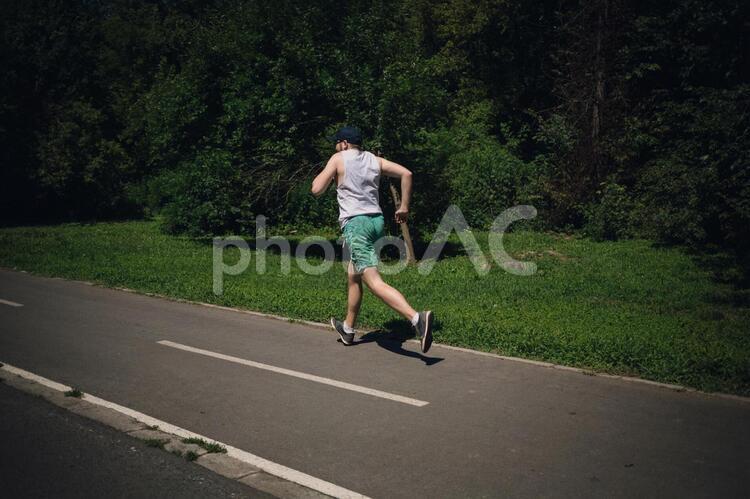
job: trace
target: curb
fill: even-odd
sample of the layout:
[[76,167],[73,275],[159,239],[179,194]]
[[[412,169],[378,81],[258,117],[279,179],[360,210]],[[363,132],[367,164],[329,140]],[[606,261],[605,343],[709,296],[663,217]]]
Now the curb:
[[[696,394],[741,402],[750,403],[750,397],[719,392],[707,392],[681,385],[662,382],[642,378],[598,372],[583,368],[562,365],[553,363],[498,354],[440,343],[434,341],[432,346],[461,352],[547,368],[574,372],[585,375],[619,380],[627,382],[644,384],[677,392]],[[246,309],[237,308],[197,301],[123,287],[111,286],[96,282],[43,275],[28,271],[0,266],[0,270],[5,270],[29,274],[34,276],[79,283],[91,286],[127,292],[133,294],[164,299],[173,302],[184,303],[271,319],[295,324],[302,324],[324,330],[328,330],[331,325],[301,319],[297,319]],[[357,335],[378,330],[356,329]],[[419,340],[410,339],[406,342],[419,345]]]
[[[322,483],[321,489],[329,489],[330,495],[276,475],[274,471],[284,471],[289,469],[230,446],[220,443],[186,430],[84,393],[79,397],[64,395],[72,388],[0,362],[0,382],[30,394],[41,397],[54,404],[76,414],[98,422],[143,441],[146,445],[159,448],[193,462],[213,472],[279,498],[310,499],[322,499],[332,497],[344,497],[361,498],[365,496],[297,472],[301,478],[308,478]],[[187,439],[194,439],[200,443],[186,442]]]

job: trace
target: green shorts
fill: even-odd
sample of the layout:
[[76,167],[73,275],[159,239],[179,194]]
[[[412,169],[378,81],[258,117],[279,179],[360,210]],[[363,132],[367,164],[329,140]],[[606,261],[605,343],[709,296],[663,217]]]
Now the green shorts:
[[367,267],[376,267],[378,264],[378,256],[375,249],[375,244],[380,238],[384,237],[384,218],[382,214],[370,214],[368,215],[358,215],[351,218],[347,221],[343,228],[343,237],[346,245],[349,249],[351,254],[351,261],[353,264],[355,272],[359,274]]

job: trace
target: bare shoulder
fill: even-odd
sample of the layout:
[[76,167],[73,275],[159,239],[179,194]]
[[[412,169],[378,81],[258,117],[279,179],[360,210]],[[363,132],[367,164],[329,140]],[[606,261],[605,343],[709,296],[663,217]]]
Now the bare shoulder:
[[345,164],[343,156],[340,152],[335,152],[329,160],[327,167],[331,170],[331,174],[334,175],[337,180],[337,184],[340,184],[342,181],[344,173],[344,164]]
[[406,175],[410,175],[411,173],[408,169],[401,165],[395,162],[381,157],[377,157],[380,163],[381,171],[384,175],[392,177],[400,177]]
[[335,152],[329,159],[327,163],[327,167],[331,168],[336,167],[334,168],[338,169],[340,165],[343,165],[343,160],[342,156],[340,152]]
[[391,165],[394,165],[395,163],[383,157],[376,155],[375,156],[380,166],[381,171],[387,171]]
[[337,170],[340,171],[343,169],[344,163],[344,156],[341,152],[337,152],[332,155],[331,160],[336,166]]

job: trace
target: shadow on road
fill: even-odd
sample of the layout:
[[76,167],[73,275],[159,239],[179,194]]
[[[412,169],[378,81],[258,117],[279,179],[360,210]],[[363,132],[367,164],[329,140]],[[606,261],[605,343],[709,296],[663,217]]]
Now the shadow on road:
[[415,337],[412,327],[404,321],[398,320],[393,320],[385,324],[384,328],[364,334],[359,340],[354,342],[352,346],[375,342],[382,348],[394,353],[422,360],[428,366],[433,365],[445,359],[438,357],[429,357],[424,355],[420,352],[403,348],[403,343],[407,340]]

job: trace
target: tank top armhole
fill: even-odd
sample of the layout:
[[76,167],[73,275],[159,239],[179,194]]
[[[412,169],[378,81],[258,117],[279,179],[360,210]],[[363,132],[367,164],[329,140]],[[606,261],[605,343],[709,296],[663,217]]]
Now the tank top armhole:
[[377,167],[375,174],[376,185],[379,187],[380,183],[382,179],[382,163],[381,158],[376,155],[373,154]]
[[337,188],[344,185],[344,183],[346,180],[346,159],[344,155],[344,151],[340,151],[342,152],[339,152],[339,157],[342,164],[342,177],[340,182],[339,183],[337,178]]

